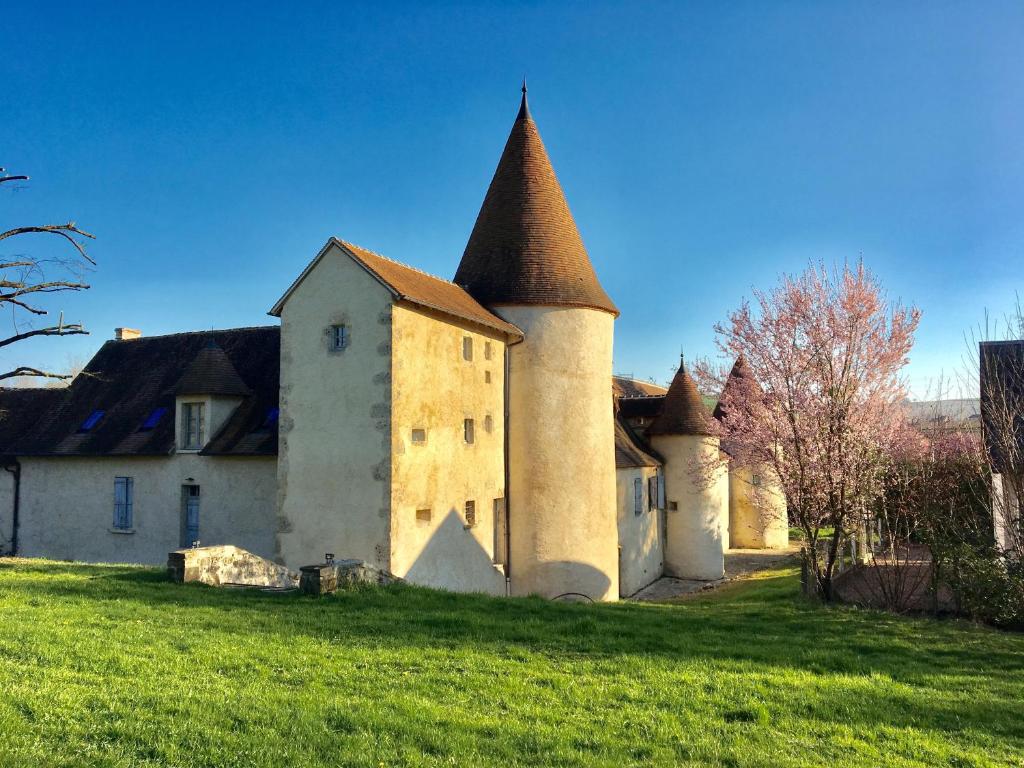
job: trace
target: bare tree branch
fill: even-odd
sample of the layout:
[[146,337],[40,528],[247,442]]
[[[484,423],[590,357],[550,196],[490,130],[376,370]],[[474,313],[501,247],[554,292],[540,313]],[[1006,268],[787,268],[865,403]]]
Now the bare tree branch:
[[37,336],[88,335],[88,332],[79,324],[68,324],[70,325],[55,326],[47,328],[35,329],[28,331],[0,340],[0,348],[25,339]]
[[38,369],[24,366],[5,373],[0,373],[0,380],[24,376],[27,377],[38,377],[65,380],[73,378],[73,374],[64,374],[45,371]]

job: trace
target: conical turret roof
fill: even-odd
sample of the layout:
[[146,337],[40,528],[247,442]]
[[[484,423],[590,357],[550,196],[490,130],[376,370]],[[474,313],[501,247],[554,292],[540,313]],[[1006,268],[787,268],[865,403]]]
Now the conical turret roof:
[[524,85],[521,107],[489,187],[454,280],[483,305],[541,305],[590,307],[618,315],[618,310],[600,285],[528,107]]
[[666,395],[661,409],[647,430],[647,435],[712,435],[711,417],[694,381],[689,375],[682,360]]
[[737,358],[735,362],[713,413],[715,419],[721,421],[727,413],[729,407],[724,403],[728,401],[734,401],[742,402],[751,397],[758,397],[761,393],[761,389],[742,352]]
[[251,391],[246,385],[222,348],[212,338],[207,346],[199,351],[185,370],[175,389],[175,394],[184,395],[210,395],[243,396],[249,395]]

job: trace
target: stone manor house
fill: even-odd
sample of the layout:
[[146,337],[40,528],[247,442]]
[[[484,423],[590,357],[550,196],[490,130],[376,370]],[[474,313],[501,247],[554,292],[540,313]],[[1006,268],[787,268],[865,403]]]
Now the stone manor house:
[[[612,600],[635,592],[664,574],[706,580],[721,578],[728,546],[783,547],[788,543],[785,506],[778,494],[754,492],[770,484],[757,472],[723,470],[709,481],[696,481],[695,464],[722,450],[708,428],[712,416],[682,364],[668,389],[612,375],[613,328],[618,311],[594,272],[525,100],[520,108],[454,278],[445,281],[332,236],[270,310],[280,325],[148,337],[120,328],[67,389],[4,389],[0,399],[0,552],[74,560],[163,563],[169,551],[194,544],[234,544],[297,569],[332,554],[361,559],[415,583],[455,590]],[[745,375],[741,359],[732,378]]]

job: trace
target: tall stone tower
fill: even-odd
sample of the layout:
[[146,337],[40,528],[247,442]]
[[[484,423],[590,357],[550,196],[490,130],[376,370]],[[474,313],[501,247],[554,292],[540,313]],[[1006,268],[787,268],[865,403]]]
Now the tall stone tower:
[[724,551],[728,548],[729,498],[728,472],[720,457],[720,441],[711,427],[711,417],[694,382],[681,362],[667,393],[661,409],[646,432],[651,444],[665,459],[666,497],[668,508],[666,512],[665,561],[666,573],[677,578],[711,580],[722,578],[724,574]]
[[549,597],[580,594],[595,600],[616,600],[618,595],[618,567],[613,413],[611,395],[613,328],[618,311],[597,279],[529,109],[524,85],[522,103],[454,279],[481,303],[522,330],[526,340],[509,348],[506,364],[508,369],[508,499],[509,576],[513,594],[538,594]]

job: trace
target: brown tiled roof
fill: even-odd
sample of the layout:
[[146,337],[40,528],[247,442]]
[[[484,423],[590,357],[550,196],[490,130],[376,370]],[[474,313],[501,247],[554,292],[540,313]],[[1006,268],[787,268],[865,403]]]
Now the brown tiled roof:
[[[35,423],[11,436],[7,445],[0,445],[0,453],[23,455],[169,455],[174,449],[175,389],[186,367],[213,340],[220,347],[250,392],[202,453],[213,455],[274,455],[277,451],[277,422],[267,417],[278,405],[279,369],[279,327],[261,327],[187,333],[106,342],[68,388],[61,390]],[[144,423],[159,407],[166,410],[150,429],[144,429]],[[88,418],[98,410],[104,413],[88,431],[79,431]]]
[[398,298],[492,328],[518,338],[523,336],[521,329],[488,311],[465,290],[454,283],[429,274],[340,239],[338,242],[369,270],[397,294]]
[[0,388],[0,455],[10,454],[9,449],[15,440],[31,428],[34,423],[44,416],[49,409],[61,401],[65,393],[64,388]]
[[615,418],[615,454],[616,468],[645,467],[653,467],[660,466],[663,462],[653,450],[620,418]]
[[298,284],[308,275],[323,256],[335,245],[360,265],[391,292],[397,299],[493,329],[515,338],[522,338],[524,333],[520,329],[490,312],[459,286],[346,241],[332,237],[325,246],[270,311],[271,315],[280,316],[284,304]]
[[537,129],[528,109],[524,92],[521,106],[479,213],[454,280],[485,306],[506,305],[542,305],[590,307],[618,314],[618,310],[599,283]]
[[643,397],[655,395],[663,395],[667,392],[666,388],[652,382],[644,381],[625,376],[613,376],[612,386],[614,396],[619,398],[628,397]]
[[710,414],[695,383],[686,371],[685,366],[681,364],[673,379],[660,411],[647,430],[647,435],[713,435]]
[[713,417],[717,420],[721,420],[725,417],[727,409],[723,401],[727,399],[736,399],[742,401],[745,396],[755,396],[760,395],[761,390],[746,359],[741,353],[734,363],[721,395],[713,411]]
[[202,348],[188,366],[175,388],[175,394],[186,395],[204,395],[245,396],[250,394],[250,390],[242,380],[224,351],[211,338],[208,344]]

